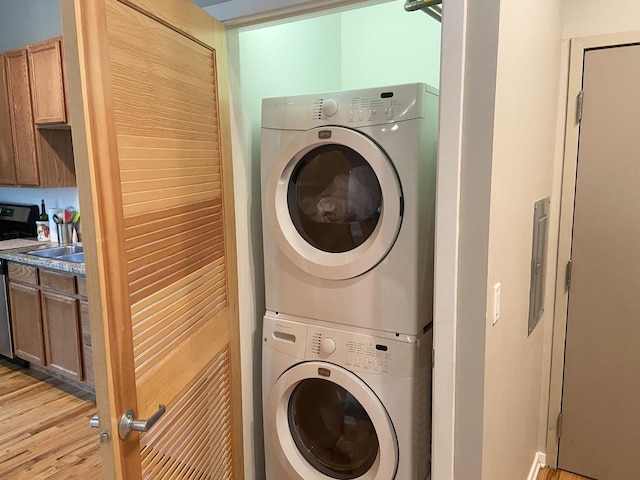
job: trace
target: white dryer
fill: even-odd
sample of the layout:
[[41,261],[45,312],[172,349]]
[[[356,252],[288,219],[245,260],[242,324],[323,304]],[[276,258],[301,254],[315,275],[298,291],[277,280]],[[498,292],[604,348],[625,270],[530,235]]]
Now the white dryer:
[[432,346],[431,328],[422,336],[400,341],[392,334],[376,336],[355,333],[325,326],[302,323],[290,316],[268,312],[264,319],[263,336],[263,401],[266,473],[267,480],[319,480],[342,479],[377,480],[425,480],[430,469],[431,350]]
[[431,320],[432,298],[435,184],[438,101],[437,92],[423,83],[381,88],[264,99],[262,106],[261,152],[264,254],[267,310],[381,331],[417,336]]

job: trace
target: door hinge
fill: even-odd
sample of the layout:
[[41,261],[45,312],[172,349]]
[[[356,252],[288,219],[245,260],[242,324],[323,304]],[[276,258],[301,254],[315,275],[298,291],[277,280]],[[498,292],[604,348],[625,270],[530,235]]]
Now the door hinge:
[[563,417],[562,412],[559,412],[557,419],[556,427],[557,433],[557,438],[560,439],[562,431],[562,425]]
[[577,98],[576,123],[580,123],[581,122],[583,114],[584,94],[584,93],[583,89],[578,93]]
[[566,287],[568,291],[569,289],[571,284],[572,276],[572,260],[567,261],[566,270]]

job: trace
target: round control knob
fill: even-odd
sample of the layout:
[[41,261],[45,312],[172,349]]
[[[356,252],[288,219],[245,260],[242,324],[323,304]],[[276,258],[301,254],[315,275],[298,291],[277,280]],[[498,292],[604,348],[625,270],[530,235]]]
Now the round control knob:
[[338,102],[332,99],[327,99],[329,100],[324,101],[322,108],[323,113],[328,117],[330,117],[336,114],[338,110]]
[[326,357],[332,354],[336,349],[336,345],[335,341],[331,338],[327,337],[322,340],[322,341],[320,345],[320,355],[324,357]]

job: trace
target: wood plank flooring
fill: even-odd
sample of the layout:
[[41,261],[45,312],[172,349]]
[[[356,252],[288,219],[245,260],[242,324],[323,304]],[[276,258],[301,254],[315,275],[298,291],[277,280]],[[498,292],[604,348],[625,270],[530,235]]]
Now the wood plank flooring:
[[0,479],[27,480],[100,479],[102,475],[97,430],[89,428],[89,420],[96,410],[94,395],[83,390],[33,370],[20,368],[0,358]]
[[[88,427],[89,420],[96,410],[94,395],[34,370],[20,368],[0,358],[0,479],[23,480],[69,480],[100,479],[102,475],[97,431]],[[537,480],[591,480],[571,473],[546,468],[539,471]]]
[[591,480],[588,478],[584,477],[571,473],[553,469],[549,468],[541,469],[537,477],[537,480]]

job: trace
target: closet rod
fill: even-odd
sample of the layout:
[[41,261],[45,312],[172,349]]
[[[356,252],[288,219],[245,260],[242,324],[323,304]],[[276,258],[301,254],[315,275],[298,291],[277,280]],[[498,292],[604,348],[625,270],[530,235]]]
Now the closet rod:
[[440,5],[442,4],[442,0],[406,0],[404,7],[405,11],[412,11],[421,10],[436,20],[440,22],[442,21],[442,9]]

